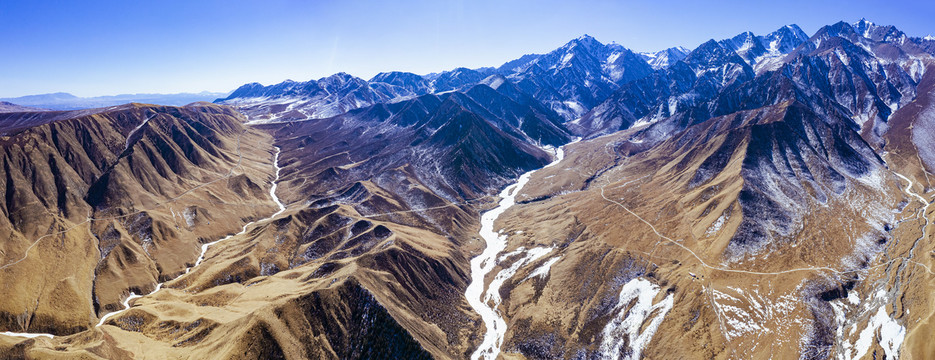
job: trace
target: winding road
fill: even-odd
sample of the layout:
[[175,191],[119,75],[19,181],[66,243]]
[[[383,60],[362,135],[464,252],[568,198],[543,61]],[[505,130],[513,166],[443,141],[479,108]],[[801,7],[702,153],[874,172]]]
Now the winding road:
[[[679,242],[672,239],[662,234],[656,229],[654,225],[644,219],[621,203],[607,197],[604,192],[604,188],[610,184],[606,184],[600,188],[601,195],[603,199],[619,206],[645,224],[660,238],[677,246],[687,252],[698,261],[701,266],[711,270],[733,273],[738,273],[754,275],[779,275],[798,272],[827,271],[838,274],[846,274],[865,271],[880,267],[886,266],[898,260],[905,260],[909,262],[923,267],[931,274],[935,274],[929,267],[923,264],[913,261],[907,257],[898,257],[877,265],[861,269],[844,271],[828,267],[808,267],[796,268],[775,272],[761,272],[733,269],[711,265],[706,262],[692,250]],[[910,183],[903,191],[910,195],[917,198],[925,204],[925,207],[919,216],[925,217],[925,210],[930,205],[922,196],[911,191],[912,181],[899,173],[892,172]],[[923,229],[923,237],[926,235]]]

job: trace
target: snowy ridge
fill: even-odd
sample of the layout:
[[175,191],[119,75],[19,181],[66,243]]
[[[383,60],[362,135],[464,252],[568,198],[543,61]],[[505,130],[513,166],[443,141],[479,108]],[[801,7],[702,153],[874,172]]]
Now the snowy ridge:
[[655,52],[640,52],[638,55],[646,61],[655,70],[666,68],[685,58],[692,50],[679,46]]
[[547,260],[541,265],[529,274],[523,281],[525,281],[535,277],[539,277],[544,278],[549,275],[550,270],[552,265],[553,265],[561,259],[561,256],[556,256]]

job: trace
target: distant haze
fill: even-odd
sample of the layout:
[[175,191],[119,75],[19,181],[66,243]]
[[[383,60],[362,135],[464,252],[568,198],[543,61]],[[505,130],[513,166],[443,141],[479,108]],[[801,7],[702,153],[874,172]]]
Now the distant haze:
[[247,82],[277,83],[286,79],[302,80],[315,79],[341,71],[367,79],[381,71],[399,70],[425,74],[459,67],[496,66],[527,53],[543,53],[585,33],[603,42],[615,42],[637,51],[659,50],[674,46],[694,47],[710,38],[723,39],[748,30],[760,35],[794,22],[810,35],[820,26],[843,20],[851,22],[864,17],[879,24],[894,24],[912,37],[935,33],[935,3],[928,1],[900,2],[898,6],[869,1],[790,1],[767,3],[740,1],[705,2],[693,1],[413,1],[409,2],[317,1],[178,1],[142,2],[110,1],[78,2],[46,2],[11,0],[0,2],[0,33],[4,34],[4,54],[0,59],[0,97],[66,92],[82,97],[131,93],[227,92]]
[[93,97],[78,97],[68,93],[55,93],[31,95],[13,98],[0,98],[0,101],[43,109],[54,110],[69,110],[94,108],[118,105],[132,102],[141,103],[179,106],[201,101],[210,102],[218,98],[226,96],[227,93],[200,92],[200,93],[156,94],[128,94]]

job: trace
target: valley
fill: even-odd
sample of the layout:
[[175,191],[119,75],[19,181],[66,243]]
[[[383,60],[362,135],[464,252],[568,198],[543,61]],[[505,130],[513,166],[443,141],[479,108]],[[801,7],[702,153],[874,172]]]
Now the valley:
[[94,109],[54,111],[13,106],[0,115],[0,289],[0,356],[7,358],[141,358],[346,359],[350,358],[537,359],[799,358],[804,359],[928,358],[935,350],[929,340],[935,315],[935,244],[932,240],[932,96],[935,92],[935,40],[909,36],[895,27],[863,21],[826,25],[810,36],[793,24],[761,36],[749,32],[687,48],[640,53],[584,35],[544,54],[527,55],[497,67],[452,70],[428,75],[386,71],[366,80],[344,73],[302,82],[244,85],[216,102],[173,106],[134,103]]

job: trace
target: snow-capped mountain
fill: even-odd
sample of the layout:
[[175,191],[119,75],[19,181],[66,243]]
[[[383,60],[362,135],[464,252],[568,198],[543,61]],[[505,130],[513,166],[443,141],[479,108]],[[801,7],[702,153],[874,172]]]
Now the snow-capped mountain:
[[541,55],[527,55],[505,64],[498,69],[489,68],[475,69],[461,68],[420,77],[416,74],[396,72],[382,73],[367,81],[342,73],[321,79],[304,82],[286,81],[282,83],[268,86],[255,83],[244,85],[218,103],[238,106],[254,121],[272,122],[324,118],[341,114],[350,110],[385,102],[395,101],[423,94],[464,90],[496,73],[504,76],[525,92],[567,120],[576,118],[601,101],[623,84],[646,76],[654,71],[640,56],[617,44],[603,44],[586,34],[549,53]]
[[569,122],[568,127],[579,134],[605,133],[653,123],[682,113],[698,104],[715,98],[720,90],[728,86],[742,83],[754,77],[753,69],[736,53],[722,46],[713,39],[696,48],[686,57],[667,68],[655,71],[648,77],[626,84],[604,101],[576,120]]
[[288,80],[278,84],[267,86],[256,83],[246,84],[237,89],[227,97],[216,100],[217,103],[238,106],[252,121],[267,122],[286,121],[325,118],[342,114],[350,110],[423,94],[429,90],[427,83],[415,81],[402,73],[392,73],[377,75],[376,79],[390,82],[373,81],[369,82],[345,73],[339,73],[328,77],[302,82]]
[[864,37],[875,41],[888,42],[897,42],[901,43],[905,41],[907,37],[902,31],[891,25],[879,26],[865,19],[861,19],[853,24],[852,25],[856,33]]
[[642,52],[638,54],[655,70],[667,68],[678,61],[684,59],[692,50],[679,46],[655,52]]
[[435,75],[431,77],[431,84],[432,92],[443,92],[455,90],[460,90],[464,87],[478,83],[492,73],[491,69],[481,69],[475,70],[461,67],[450,71],[446,71]]
[[623,84],[645,77],[652,72],[652,68],[636,54],[620,45],[614,44],[604,45],[589,35],[584,35],[549,53],[533,58],[524,64],[510,64],[518,70],[506,76],[523,90],[548,106],[567,120],[573,120],[601,101]]
[[384,72],[376,75],[367,82],[372,83],[383,83],[395,86],[409,91],[413,94],[423,94],[432,92],[432,84],[422,76],[413,73],[393,71],[394,72]]
[[719,41],[720,45],[735,52],[740,56],[752,67],[758,72],[762,69],[770,69],[778,64],[779,58],[790,52],[809,38],[797,25],[792,23],[764,36],[758,36],[750,32],[744,32],[732,38]]

